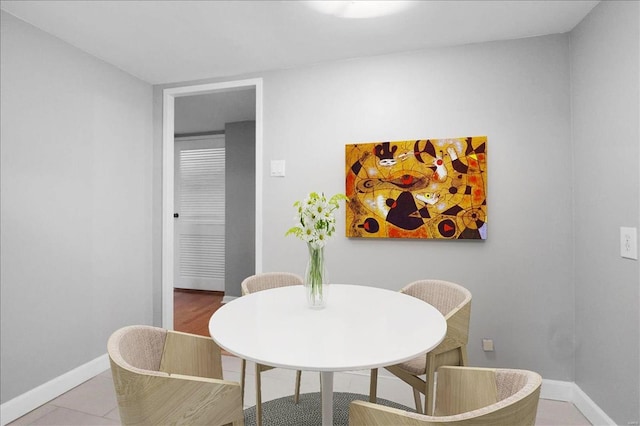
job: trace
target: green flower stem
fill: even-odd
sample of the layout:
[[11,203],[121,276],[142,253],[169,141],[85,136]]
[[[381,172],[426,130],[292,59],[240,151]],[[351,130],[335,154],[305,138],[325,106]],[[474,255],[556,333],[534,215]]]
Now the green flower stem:
[[309,255],[309,265],[306,279],[309,286],[310,295],[312,302],[318,302],[322,301],[323,295],[324,252],[324,248],[314,248],[308,243]]

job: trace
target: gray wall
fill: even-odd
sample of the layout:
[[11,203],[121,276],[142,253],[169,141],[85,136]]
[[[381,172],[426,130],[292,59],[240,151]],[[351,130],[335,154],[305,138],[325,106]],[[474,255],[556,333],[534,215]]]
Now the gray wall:
[[152,181],[151,86],[3,12],[1,16],[1,146],[1,211],[0,340],[1,402],[5,402],[104,354],[109,335],[121,325],[152,322],[151,207]]
[[255,126],[255,121],[243,121],[245,122],[227,123],[225,127],[225,145],[226,149],[225,168],[226,195],[225,204],[226,213],[225,224],[225,296],[241,297],[241,290],[240,285],[243,279],[255,273]]
[[572,101],[574,170],[574,192],[576,319],[576,333],[575,382],[618,424],[625,425],[640,421],[640,372],[638,362],[640,358],[639,321],[639,262],[620,258],[619,226],[639,227],[640,184],[637,172],[640,168],[640,68],[640,2],[608,2],[600,3],[571,34]]

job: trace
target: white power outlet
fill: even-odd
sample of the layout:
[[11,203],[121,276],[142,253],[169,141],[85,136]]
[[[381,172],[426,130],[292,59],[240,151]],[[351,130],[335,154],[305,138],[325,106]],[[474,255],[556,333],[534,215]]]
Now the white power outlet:
[[620,251],[621,257],[631,259],[638,260],[637,232],[637,228],[631,227],[620,227]]
[[487,338],[483,338],[482,341],[482,345],[483,351],[488,352],[493,352],[494,350],[494,344],[492,339]]

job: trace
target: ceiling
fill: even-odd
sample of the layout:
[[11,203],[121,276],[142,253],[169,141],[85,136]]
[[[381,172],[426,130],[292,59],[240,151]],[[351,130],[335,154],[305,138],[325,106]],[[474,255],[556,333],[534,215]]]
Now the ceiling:
[[510,1],[410,1],[404,10],[388,16],[363,19],[348,19],[320,13],[306,1],[105,1],[88,0],[56,1],[51,0],[21,1],[0,0],[0,7],[19,18],[149,83],[156,84],[230,76],[310,65],[330,61],[439,47],[569,32],[576,26],[598,2],[572,0]]

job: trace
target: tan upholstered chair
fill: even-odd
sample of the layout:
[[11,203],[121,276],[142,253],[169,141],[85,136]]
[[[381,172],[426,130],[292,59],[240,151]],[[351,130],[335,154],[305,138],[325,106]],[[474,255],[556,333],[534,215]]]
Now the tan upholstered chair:
[[[264,290],[293,285],[299,285],[303,284],[303,279],[299,276],[295,274],[286,272],[270,272],[253,275],[248,277],[241,283],[242,296]],[[260,426],[262,422],[261,380],[261,372],[272,369],[273,367],[257,364],[255,373],[256,379],[256,425]],[[301,370],[296,372],[296,379],[294,401],[297,405],[299,398],[301,374]],[[243,359],[241,370],[241,385],[244,393],[245,380],[246,376],[246,360]]]
[[108,351],[121,420],[123,425],[167,425],[192,424],[221,425],[232,424],[237,426],[244,425],[244,419],[240,384],[222,380],[221,354],[220,349],[211,338],[140,325],[124,327],[113,333],[108,342]]
[[349,419],[349,426],[373,426],[380,425],[413,426],[451,425],[464,426],[495,426],[534,425],[542,380],[539,374],[524,370],[471,368],[467,367],[445,367],[438,368],[438,376],[435,403],[435,416],[413,413],[362,401],[355,401],[350,404]]
[[[423,300],[436,308],[444,316],[447,323],[447,333],[444,340],[435,348],[427,354],[398,365],[384,367],[389,371],[413,387],[414,396],[417,413],[433,414],[433,389],[435,381],[435,372],[437,368],[444,365],[455,366],[467,366],[467,348],[471,301],[471,294],[466,288],[451,282],[439,280],[418,280],[404,287],[401,292]],[[370,402],[376,402],[377,384],[377,368],[371,371]],[[420,393],[425,395],[424,412],[421,404]],[[419,376],[426,376],[424,380]]]

